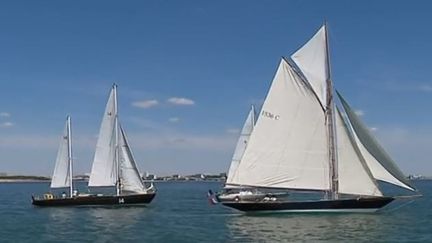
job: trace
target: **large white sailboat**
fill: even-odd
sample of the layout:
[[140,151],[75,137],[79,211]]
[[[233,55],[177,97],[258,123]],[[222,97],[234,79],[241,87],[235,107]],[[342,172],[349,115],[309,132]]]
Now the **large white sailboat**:
[[417,191],[407,179],[339,93],[341,109],[336,107],[330,68],[327,28],[324,24],[309,41],[292,55],[290,59],[282,58],[248,142],[234,173],[228,176],[227,186],[270,189],[278,189],[321,193],[323,198],[311,200],[288,200],[275,197],[258,200],[245,200],[221,201],[224,205],[243,211],[286,212],[333,211],[368,212],[375,211],[393,201],[394,197],[384,195],[377,181],[384,181],[411,191]]
[[111,90],[102,120],[94,158],[88,186],[92,190],[102,187],[107,188],[115,188],[115,192],[109,195],[101,194],[79,194],[66,200],[52,200],[34,201],[34,204],[41,206],[63,206],[86,205],[114,205],[143,204],[150,203],[156,194],[156,191],[152,183],[148,188],[141,177],[124,130],[121,126],[119,121],[117,103],[117,85],[114,84]]

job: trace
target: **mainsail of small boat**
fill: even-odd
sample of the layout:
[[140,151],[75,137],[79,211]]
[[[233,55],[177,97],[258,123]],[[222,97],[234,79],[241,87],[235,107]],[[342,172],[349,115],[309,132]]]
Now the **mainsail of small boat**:
[[93,163],[88,185],[90,187],[116,187],[116,196],[120,195],[124,192],[133,193],[147,193],[148,189],[142,180],[124,131],[119,122],[118,116],[117,99],[117,86],[114,84],[110,93],[101,125],[98,139]]
[[72,156],[71,133],[71,119],[68,115],[67,118],[63,133],[61,138],[56,160],[55,167],[51,181],[50,188],[70,188],[70,198],[73,194],[73,184],[72,161]]
[[[406,178],[349,106],[347,102],[339,95],[343,110],[336,107],[333,94],[334,90],[331,75],[327,33],[327,28],[325,24],[306,44],[292,55],[290,60],[282,58],[261,111],[235,173],[226,184],[231,186],[325,192],[327,196],[325,200],[302,202],[228,202],[223,204],[244,211],[286,210],[290,211],[327,210],[333,211],[354,210],[376,210],[391,202],[394,198],[384,196],[377,181],[384,181],[412,191],[417,191]],[[344,199],[339,197],[344,194]]]

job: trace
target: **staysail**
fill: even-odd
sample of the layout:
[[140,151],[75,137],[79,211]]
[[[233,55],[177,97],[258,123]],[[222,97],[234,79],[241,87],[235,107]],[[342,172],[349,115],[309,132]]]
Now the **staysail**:
[[226,182],[228,183],[232,183],[234,175],[236,174],[238,166],[243,155],[254,127],[255,121],[255,111],[254,106],[252,106],[250,111],[245,122],[241,131],[239,139],[238,139],[234,154],[233,155],[231,164],[227,175],[227,179]]
[[52,178],[50,188],[65,188],[71,186],[71,172],[69,148],[70,136],[70,117],[68,117],[65,125],[63,133],[61,138],[59,147],[56,160],[55,167]]
[[347,115],[355,136],[356,141],[361,152],[374,177],[379,180],[387,182],[410,190],[415,191],[413,186],[400,170],[390,156],[385,151],[371,133],[351,108],[341,95],[337,93]]
[[115,94],[116,90],[114,86],[110,93],[109,97],[102,120],[94,158],[90,177],[88,187],[109,186],[115,186],[117,179],[117,170],[115,161],[116,145],[116,131],[115,127],[116,123],[116,115]]
[[257,121],[237,171],[232,180],[231,184],[236,185],[266,187],[314,190],[329,190],[329,170],[327,140],[324,112],[316,97],[305,82],[297,75],[286,61],[282,58],[261,111],[260,117]]
[[383,196],[377,185],[359,150],[356,146],[354,138],[351,135],[343,119],[341,112],[337,108],[336,119],[336,129],[337,137],[338,167],[339,189],[338,193],[371,196]]
[[135,161],[127,139],[124,131],[120,126],[119,149],[120,176],[122,188],[123,191],[141,192],[141,193],[146,191],[146,188],[142,180]]

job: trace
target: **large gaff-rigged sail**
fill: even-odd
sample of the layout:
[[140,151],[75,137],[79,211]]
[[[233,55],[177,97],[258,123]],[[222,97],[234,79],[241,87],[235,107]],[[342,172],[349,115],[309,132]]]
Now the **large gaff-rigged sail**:
[[116,118],[115,95],[115,87],[112,88],[105,110],[102,120],[94,158],[90,177],[88,187],[109,186],[115,186],[117,179],[117,171],[115,159],[116,147],[116,138],[115,134],[116,130],[115,128],[116,122],[115,123]]
[[226,182],[228,183],[232,183],[234,175],[236,174],[238,166],[246,148],[248,144],[249,139],[254,127],[255,123],[255,111],[254,106],[252,106],[245,122],[241,131],[239,139],[238,139],[234,154],[233,155],[231,164],[228,173]]
[[371,196],[383,196],[376,183],[356,145],[354,139],[351,135],[347,127],[339,110],[337,110],[336,119],[335,118],[337,138],[338,166],[339,189],[338,193]]
[[120,179],[121,179],[122,191],[140,192],[141,193],[146,191],[146,188],[142,180],[140,175],[135,161],[125,134],[124,130],[120,127],[119,147]]
[[55,167],[52,178],[50,188],[65,188],[71,186],[71,179],[72,173],[70,170],[71,167],[70,164],[69,146],[70,136],[69,130],[70,132],[70,118],[68,117],[65,125],[63,133],[61,138],[59,147],[56,160]]
[[355,138],[359,148],[368,166],[374,177],[378,180],[384,181],[410,190],[415,191],[415,188],[400,170],[392,159],[385,151],[377,141],[368,129],[359,118],[340,94],[338,93],[341,102],[348,117],[350,123],[354,132]]
[[327,86],[326,82],[329,76],[328,65],[326,34],[326,27],[324,24],[313,37],[303,46],[292,55],[291,58],[300,69],[312,87],[314,91],[318,97],[323,107],[327,106]]
[[329,172],[328,153],[325,120],[325,116],[321,106],[315,95],[286,61],[282,59],[262,108],[261,112],[247,146],[236,173],[233,178],[231,184],[236,185],[266,187],[314,190],[329,190],[329,182],[328,178]]

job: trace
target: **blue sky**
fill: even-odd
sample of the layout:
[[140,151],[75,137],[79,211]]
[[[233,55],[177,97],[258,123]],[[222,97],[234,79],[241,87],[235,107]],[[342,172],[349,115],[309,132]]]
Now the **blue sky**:
[[335,85],[358,111],[405,172],[431,175],[430,150],[432,146],[432,117],[428,109],[432,104],[432,81],[430,77],[432,32],[430,27],[432,4],[427,1],[328,1],[50,1],[3,1],[0,5],[0,171],[16,174],[34,174],[49,175],[53,169],[59,137],[62,131],[66,114],[72,115],[76,173],[89,172],[92,161],[99,125],[109,90],[113,82],[118,83],[120,117],[141,170],[160,174],[205,172],[214,173],[227,171],[238,133],[251,103],[258,104],[262,102],[281,56],[288,56],[309,39],[325,20],[329,22],[332,69]]

